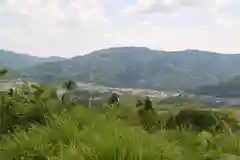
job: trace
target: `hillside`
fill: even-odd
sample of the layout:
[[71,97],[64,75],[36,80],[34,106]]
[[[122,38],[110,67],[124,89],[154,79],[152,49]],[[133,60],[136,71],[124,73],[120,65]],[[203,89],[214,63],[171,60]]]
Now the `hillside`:
[[239,132],[240,130],[238,109],[232,108],[209,108],[205,108],[199,104],[192,103],[179,98],[162,101],[160,105],[145,100],[141,102],[134,97],[129,95],[120,97],[120,104],[116,103],[107,104],[110,97],[102,101],[95,99],[88,101],[89,93],[78,92],[77,100],[71,96],[71,91],[66,91],[61,99],[58,94],[56,86],[47,83],[33,84],[26,82],[18,88],[0,92],[0,159],[5,160],[102,160],[199,160],[240,160],[240,150],[239,146],[240,136]]
[[240,76],[238,75],[234,75],[230,80],[224,81],[220,83],[217,85],[211,85],[207,86],[199,87],[195,90],[194,89],[194,93],[205,95],[213,95],[219,97],[240,97]]
[[94,83],[116,87],[144,88],[164,90],[179,89],[187,89],[207,85],[215,85],[236,73],[239,73],[240,69],[240,55],[236,54],[235,55],[219,54],[210,52],[195,50],[189,50],[170,52],[151,50],[147,48],[135,47],[125,47],[121,48],[112,48],[100,50],[91,53],[83,56],[79,56],[69,59],[57,62],[45,63],[26,69],[21,72],[22,76],[25,76],[46,82],[52,82],[66,78],[72,78],[84,82],[89,82],[94,81]]
[[58,57],[38,58],[40,57],[31,56],[26,54],[19,54],[14,52],[2,50],[0,50],[0,66],[3,67],[10,67],[16,69],[29,67],[38,64],[48,62],[53,62],[61,60],[65,59],[64,58]]

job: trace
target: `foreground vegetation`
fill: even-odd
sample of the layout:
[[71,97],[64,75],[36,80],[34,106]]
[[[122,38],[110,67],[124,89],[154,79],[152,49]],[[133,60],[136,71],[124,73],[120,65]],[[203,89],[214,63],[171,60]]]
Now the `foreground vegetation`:
[[[161,104],[161,108],[153,109],[145,104],[138,102],[136,106],[134,103],[124,103],[128,99],[121,100],[120,106],[112,104],[106,105],[102,107],[85,107],[73,102],[68,92],[75,84],[70,81],[64,84],[66,91],[63,99],[56,94],[56,89],[52,86],[48,84],[40,84],[30,85],[26,82],[19,89],[11,89],[6,92],[1,92],[0,107],[0,159],[5,160],[79,160],[83,159],[90,160],[98,159],[107,160],[115,159],[120,160],[126,159],[133,160],[193,160],[213,160],[217,159],[228,160],[236,160],[240,158],[240,136],[238,123],[235,118],[236,110],[215,110],[190,106],[178,106],[171,104],[165,107],[167,102]],[[6,71],[2,70],[0,74],[6,74]]]

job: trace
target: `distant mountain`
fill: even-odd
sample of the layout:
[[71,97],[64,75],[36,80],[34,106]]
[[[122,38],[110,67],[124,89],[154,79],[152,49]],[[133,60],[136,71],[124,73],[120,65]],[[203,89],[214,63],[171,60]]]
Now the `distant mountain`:
[[162,90],[183,89],[187,89],[207,85],[215,85],[233,75],[233,74],[240,73],[240,55],[238,54],[231,55],[225,54],[219,54],[210,52],[195,50],[189,50],[170,52],[152,50],[147,48],[135,47],[124,47],[120,48],[112,48],[99,50],[83,56],[74,57],[66,60],[55,62],[51,62],[40,64],[30,68],[22,70],[21,75],[36,79],[41,81],[52,82],[62,79],[67,79],[72,78],[84,82],[93,82],[98,84],[116,87],[145,88]]
[[43,58],[39,58],[38,56],[38,59],[40,63],[53,62],[57,62],[63,60],[67,59],[66,58],[55,56],[49,56],[51,57]]
[[32,56],[25,54],[19,54],[14,52],[2,50],[0,50],[0,67],[10,67],[16,69],[29,67],[38,64],[48,62],[55,62],[60,60],[64,60],[64,58],[58,57],[41,58],[33,56]]
[[240,75],[235,75],[229,80],[221,82],[217,85],[212,85],[199,87],[193,91],[194,93],[204,95],[211,95],[219,97],[240,97]]

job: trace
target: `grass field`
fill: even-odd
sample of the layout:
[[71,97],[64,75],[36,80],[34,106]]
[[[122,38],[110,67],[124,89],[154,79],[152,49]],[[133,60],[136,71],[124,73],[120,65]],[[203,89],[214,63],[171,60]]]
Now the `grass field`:
[[240,138],[239,134],[227,132],[214,135],[204,131],[200,132],[196,132],[186,129],[181,131],[173,130],[165,130],[164,128],[153,133],[149,133],[144,131],[141,126],[136,125],[134,126],[127,125],[124,121],[117,118],[118,111],[114,109],[105,113],[100,113],[79,107],[80,108],[75,108],[59,115],[55,115],[53,119],[49,121],[46,126],[33,125],[29,131],[21,130],[12,135],[2,136],[1,151],[0,158],[6,160],[15,158],[16,159],[61,159],[65,160],[74,159],[142,159],[150,160],[148,159],[179,160],[188,160],[192,159],[196,160],[211,159],[236,160],[240,158]]
[[119,108],[115,106],[107,106],[100,108],[90,108],[71,103],[58,100],[51,87],[47,85],[43,85],[31,87],[26,85],[20,89],[1,93],[0,114],[0,159],[3,160],[240,160],[240,136],[238,123],[236,120],[237,109],[225,108],[217,109],[203,108],[187,103],[181,103],[180,106],[175,104],[161,104],[153,111],[147,111],[141,107],[137,108],[133,102],[126,98]]

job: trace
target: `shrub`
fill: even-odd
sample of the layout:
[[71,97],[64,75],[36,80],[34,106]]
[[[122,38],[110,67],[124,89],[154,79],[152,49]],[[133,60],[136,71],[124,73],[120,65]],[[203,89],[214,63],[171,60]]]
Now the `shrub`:
[[54,88],[49,87],[49,85],[45,85],[41,84],[37,85],[29,85],[25,82],[20,89],[11,89],[7,92],[2,92],[0,96],[1,97],[0,102],[0,134],[4,133],[13,132],[16,126],[27,129],[29,125],[37,123],[40,124],[46,124],[46,120],[51,116],[50,110],[53,110],[53,106],[49,106],[45,105],[50,101],[54,102],[52,101],[58,102],[57,96]]
[[167,128],[179,128],[186,127],[196,131],[201,131],[206,130],[213,133],[217,131],[221,132],[222,131],[226,129],[226,124],[230,124],[227,126],[235,130],[238,128],[238,124],[236,120],[227,116],[226,114],[210,111],[212,110],[200,110],[186,109],[182,109],[176,116],[172,116],[168,121],[167,124]]

